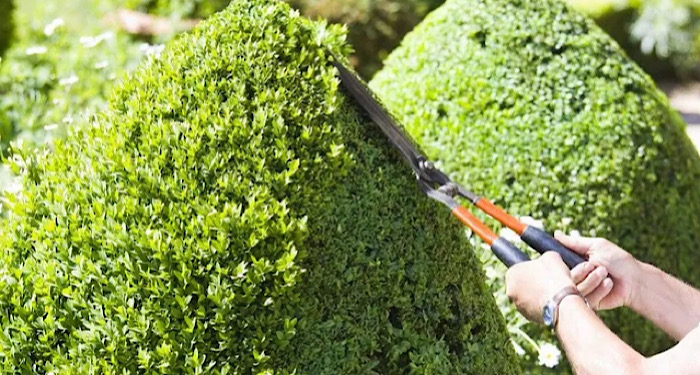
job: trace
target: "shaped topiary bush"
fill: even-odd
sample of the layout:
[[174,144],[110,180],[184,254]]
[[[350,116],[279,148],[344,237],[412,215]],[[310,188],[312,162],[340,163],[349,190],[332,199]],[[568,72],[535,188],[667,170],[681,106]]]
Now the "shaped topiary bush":
[[2,58],[5,52],[9,46],[14,33],[14,24],[13,17],[14,7],[13,0],[0,0],[0,58]]
[[[544,218],[548,229],[580,228],[585,234],[608,237],[641,258],[699,287],[698,261],[700,254],[700,158],[684,132],[684,124],[652,82],[595,23],[556,0],[450,0],[405,39],[402,46],[389,57],[386,67],[373,79],[372,86],[418,141],[458,181],[491,198],[515,214]],[[671,344],[666,336],[626,310],[606,315],[609,325],[645,354],[656,353]]]
[[110,109],[91,124],[75,128],[50,156],[16,152],[15,165],[24,175],[24,192],[9,198],[11,210],[0,234],[0,367],[5,374],[195,374],[515,374],[517,370],[501,316],[484,282],[483,272],[458,223],[439,205],[424,197],[398,152],[339,89],[334,69],[329,64],[330,52],[341,56],[347,51],[340,28],[310,22],[277,0],[240,0],[167,46],[160,58],[150,58],[114,93]]
[[[391,51],[398,46],[403,36],[416,26],[428,13],[444,2],[444,0],[380,0],[376,1],[356,0],[285,0],[307,17],[314,19],[321,18],[333,23],[348,25],[348,39],[355,52],[351,61],[363,76],[370,77],[380,68],[383,58]],[[227,6],[232,0],[127,0],[124,5],[129,8],[164,16],[205,18]]]

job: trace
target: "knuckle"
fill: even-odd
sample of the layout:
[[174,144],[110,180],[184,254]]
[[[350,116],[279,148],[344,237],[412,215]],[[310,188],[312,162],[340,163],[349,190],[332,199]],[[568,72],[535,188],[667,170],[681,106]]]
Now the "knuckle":
[[553,251],[547,251],[549,252],[545,252],[542,256],[542,258],[548,262],[554,262],[562,260],[561,255]]

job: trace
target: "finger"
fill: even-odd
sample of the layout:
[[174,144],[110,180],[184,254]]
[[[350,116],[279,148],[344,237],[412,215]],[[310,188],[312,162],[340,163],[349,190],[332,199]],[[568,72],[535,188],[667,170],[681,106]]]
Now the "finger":
[[593,309],[598,310],[607,308],[603,303],[606,297],[608,297],[611,292],[613,288],[614,284],[611,278],[606,278],[593,292],[589,294],[586,298],[589,304]]
[[592,293],[601,285],[608,275],[607,270],[603,267],[598,267],[592,272],[581,282],[577,284],[577,288],[582,295],[587,296]]
[[586,255],[595,242],[595,238],[579,237],[574,237],[567,235],[560,231],[555,231],[555,239],[556,239],[565,246],[581,255]]
[[592,263],[588,262],[583,262],[575,267],[571,271],[571,277],[573,282],[577,285],[583,281],[584,281],[587,276],[596,268]]

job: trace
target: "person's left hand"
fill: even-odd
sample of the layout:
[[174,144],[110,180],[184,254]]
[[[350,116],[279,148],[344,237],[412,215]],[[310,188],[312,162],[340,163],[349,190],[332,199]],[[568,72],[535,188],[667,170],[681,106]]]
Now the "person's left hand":
[[556,252],[547,252],[536,260],[523,263],[511,267],[506,274],[507,295],[517,308],[525,317],[534,322],[542,323],[542,310],[545,304],[565,287],[576,286],[572,280],[570,271]]

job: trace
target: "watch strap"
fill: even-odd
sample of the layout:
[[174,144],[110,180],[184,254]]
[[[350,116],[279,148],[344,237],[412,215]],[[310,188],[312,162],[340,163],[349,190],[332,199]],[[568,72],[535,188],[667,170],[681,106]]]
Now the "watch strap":
[[569,296],[574,295],[578,296],[585,300],[578,290],[575,286],[569,286],[564,288],[552,298],[552,300],[557,306],[558,308],[559,304],[563,301],[563,299]]

